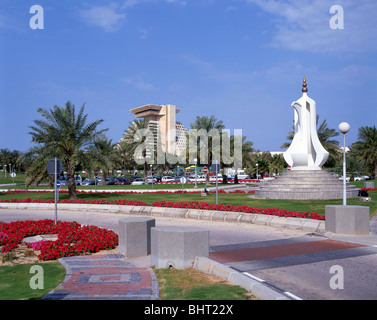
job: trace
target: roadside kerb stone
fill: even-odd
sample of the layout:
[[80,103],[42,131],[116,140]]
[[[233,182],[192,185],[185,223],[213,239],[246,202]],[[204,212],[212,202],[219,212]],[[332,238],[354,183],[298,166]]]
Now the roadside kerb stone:
[[[93,212],[103,212],[120,213],[132,215],[157,216],[186,219],[207,220],[223,222],[238,223],[248,223],[260,225],[265,225],[285,229],[300,230],[310,232],[325,232],[325,220],[318,220],[298,218],[289,218],[274,216],[259,214],[236,212],[220,211],[203,210],[179,208],[164,208],[160,207],[112,205],[90,204],[79,204],[74,207],[70,204],[64,204],[58,203],[58,210],[73,210]],[[18,209],[23,210],[27,209],[46,210],[54,210],[54,203],[0,203],[0,209]],[[155,211],[158,207],[160,209]]]
[[283,228],[285,224],[287,219],[286,217],[272,216],[271,215],[271,219],[268,223],[269,226],[280,228]]
[[296,218],[288,217],[285,222],[285,228],[290,229],[297,230],[301,230],[302,226],[304,223],[305,219],[300,218]]
[[268,225],[270,221],[272,218],[272,216],[266,215],[260,214],[262,215],[257,215],[256,219],[252,222],[255,224],[260,225]]
[[226,280],[245,289],[253,294],[256,298],[264,300],[289,300],[288,298],[280,293],[275,291],[259,282],[227,266],[221,264],[206,257],[197,256],[195,259],[194,265],[193,267],[197,270],[201,272],[214,275]]
[[195,219],[200,220],[200,217],[202,213],[202,210],[194,209],[192,209],[188,211],[186,217],[190,219]]

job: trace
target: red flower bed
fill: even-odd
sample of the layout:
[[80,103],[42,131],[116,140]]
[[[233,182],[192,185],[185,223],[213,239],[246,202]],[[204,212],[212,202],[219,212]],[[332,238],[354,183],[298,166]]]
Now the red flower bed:
[[[179,189],[177,190],[168,191],[164,190],[156,191],[141,190],[140,192],[136,191],[115,191],[111,192],[111,194],[138,194],[142,193],[151,194],[164,194],[168,193],[173,194],[179,194],[183,191]],[[35,190],[32,189],[28,190],[9,190],[5,192],[7,193],[53,193],[56,191],[52,190]],[[222,193],[255,193],[254,189],[249,191],[239,190],[229,191],[227,192],[222,189],[221,189],[217,192]],[[76,193],[86,193],[84,194],[91,193],[99,193],[91,190],[86,191],[82,190],[76,190]],[[184,193],[200,193],[203,191],[199,190],[191,190],[193,191],[184,190]],[[59,193],[68,193],[68,190],[60,190]],[[102,194],[110,193],[110,192],[102,191],[98,191]],[[210,191],[210,193],[216,193],[216,191]]]
[[197,209],[206,210],[229,211],[233,212],[254,213],[270,215],[274,215],[284,217],[294,217],[319,220],[323,220],[326,218],[320,215],[315,212],[306,212],[304,213],[288,211],[287,210],[272,208],[255,208],[247,206],[237,206],[218,204],[211,204],[199,201],[174,203],[174,202],[159,201],[152,203],[152,206],[159,207],[182,208]]
[[[254,213],[272,215],[287,217],[295,217],[319,220],[323,220],[326,218],[314,212],[303,212],[305,213],[283,210],[285,209],[269,208],[257,208],[246,206],[236,206],[220,204],[216,205],[198,201],[188,202],[181,202],[175,203],[162,200],[162,201],[152,203],[152,206],[159,207],[184,208],[207,210],[228,211],[248,213]],[[88,204],[100,204],[119,205],[142,206],[149,206],[148,204],[142,201],[128,201],[124,199],[121,199],[112,201],[104,200],[58,200],[59,203]],[[12,199],[6,199],[0,200],[0,202],[17,203],[54,203],[54,199],[35,199],[27,198],[22,200]]]
[[97,252],[104,249],[114,249],[118,244],[118,235],[113,231],[93,226],[82,226],[76,222],[64,222],[60,221],[55,225],[53,220],[46,219],[37,221],[31,220],[11,222],[10,223],[0,222],[0,245],[4,247],[0,250],[4,253],[9,252],[17,248],[25,237],[43,234],[58,234],[58,240],[54,241],[43,241],[38,243],[38,248],[41,252],[37,257],[42,260],[54,260],[62,257],[73,256]]

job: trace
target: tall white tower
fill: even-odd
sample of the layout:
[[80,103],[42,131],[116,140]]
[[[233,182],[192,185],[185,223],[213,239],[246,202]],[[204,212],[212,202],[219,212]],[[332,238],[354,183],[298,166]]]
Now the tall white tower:
[[329,154],[320,143],[317,132],[316,115],[316,104],[314,100],[308,97],[307,93],[308,91],[305,76],[302,90],[303,94],[300,99],[292,103],[292,107],[294,108],[294,122],[295,134],[290,146],[284,154],[285,161],[291,166],[291,170],[321,170],[324,163],[327,161]]

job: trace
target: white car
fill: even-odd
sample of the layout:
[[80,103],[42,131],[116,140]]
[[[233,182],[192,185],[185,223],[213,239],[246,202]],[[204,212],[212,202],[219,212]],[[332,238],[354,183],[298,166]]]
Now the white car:
[[155,183],[157,182],[157,179],[155,177],[149,176],[147,178],[148,184],[152,184],[152,182]]
[[132,183],[132,185],[143,185],[145,184],[145,180],[141,178],[139,178],[135,179]]
[[163,176],[161,180],[163,182],[175,182],[175,179],[173,177],[169,176]]
[[370,177],[364,175],[362,176],[356,176],[354,177],[354,181],[362,181],[370,179],[368,178]]

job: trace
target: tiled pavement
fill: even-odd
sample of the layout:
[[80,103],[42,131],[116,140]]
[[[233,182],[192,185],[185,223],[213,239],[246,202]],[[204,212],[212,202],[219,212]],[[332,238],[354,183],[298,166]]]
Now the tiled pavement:
[[374,246],[342,241],[338,241],[320,237],[296,237],[298,238],[281,239],[270,241],[251,242],[247,243],[210,247],[210,259],[231,267],[242,272],[264,269],[311,263],[315,262],[367,255],[377,253],[377,248]]
[[159,293],[157,280],[153,272],[150,268],[138,268],[133,264],[125,260],[123,255],[117,254],[111,254],[109,255],[100,255],[73,257],[63,258],[59,260],[66,269],[66,277],[63,283],[55,290],[43,297],[44,300],[159,300]]

